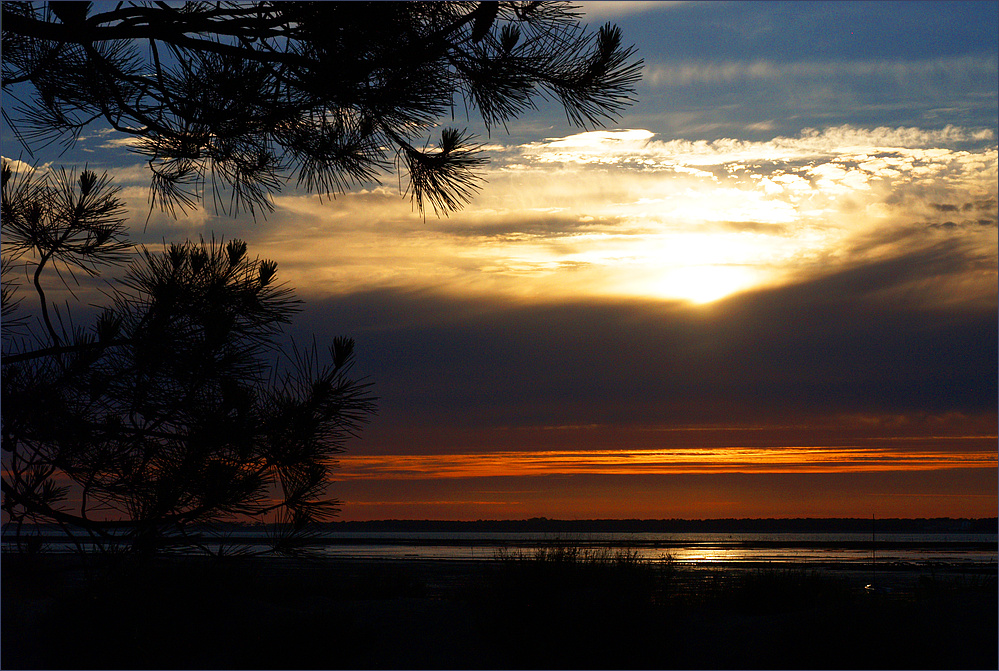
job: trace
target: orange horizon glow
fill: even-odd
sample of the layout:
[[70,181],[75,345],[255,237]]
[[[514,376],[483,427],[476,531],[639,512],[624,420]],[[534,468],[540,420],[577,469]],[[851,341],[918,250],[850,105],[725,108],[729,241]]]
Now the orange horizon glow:
[[897,471],[923,471],[999,467],[999,455],[995,452],[902,451],[888,448],[853,447],[802,447],[789,446],[772,448],[738,447],[632,450],[558,450],[529,452],[501,451],[473,454],[425,454],[415,455],[341,456],[339,467],[333,474],[333,480],[392,480],[593,474],[600,475],[656,475],[734,473],[851,473]]

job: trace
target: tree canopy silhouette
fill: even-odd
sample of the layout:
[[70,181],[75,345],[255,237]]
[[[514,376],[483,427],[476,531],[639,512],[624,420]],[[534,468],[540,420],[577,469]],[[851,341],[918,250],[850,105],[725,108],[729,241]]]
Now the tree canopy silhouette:
[[191,206],[211,192],[216,208],[228,212],[269,210],[269,198],[293,175],[300,189],[333,195],[395,167],[408,174],[408,192],[421,212],[428,205],[439,214],[459,209],[477,190],[481,148],[466,131],[445,127],[432,145],[429,132],[458,106],[479,113],[487,128],[503,125],[545,97],[561,103],[570,122],[582,126],[612,119],[629,102],[642,65],[622,43],[621,30],[609,24],[592,33],[582,25],[573,6],[558,2],[281,2],[120,3],[93,8],[90,2],[2,3],[4,90],[20,102],[8,120],[26,146],[62,140],[68,147],[88,124],[99,120],[136,139],[131,149],[149,158],[154,202],[166,209]]
[[[58,523],[75,538],[114,548],[124,540],[135,550],[154,551],[165,539],[192,544],[191,525],[222,520],[280,517],[293,532],[335,514],[337,503],[326,494],[334,458],[375,409],[366,383],[352,379],[353,341],[337,337],[324,354],[318,347],[281,349],[280,334],[299,306],[290,289],[276,282],[276,263],[251,257],[241,240],[187,242],[136,254],[127,238],[128,213],[107,173],[12,169],[5,161],[2,190],[3,351],[2,390],[3,509],[17,529],[31,520]],[[477,190],[484,160],[474,137],[464,130],[444,127],[433,145],[429,133],[459,106],[478,113],[488,129],[504,124],[546,97],[561,103],[570,122],[583,126],[612,118],[629,100],[640,66],[614,26],[588,32],[570,4],[547,2],[194,2],[182,3],[6,2],[2,4],[4,119],[29,152],[58,141],[68,150],[91,123],[110,127],[132,138],[131,149],[148,158],[153,204],[173,213],[211,199],[225,213],[267,211],[271,196],[290,180],[309,192],[332,195],[393,170],[409,175],[407,191],[421,213],[429,206],[438,216],[460,208]],[[90,328],[79,328],[49,301],[47,283],[79,272],[105,280],[108,302]],[[20,270],[37,297],[37,315],[24,316]],[[126,266],[122,279],[109,271]]]
[[326,495],[331,461],[374,408],[366,384],[352,379],[353,341],[337,337],[323,358],[316,348],[276,352],[277,337],[298,306],[290,290],[275,281],[276,263],[249,258],[243,241],[173,244],[161,254],[143,250],[121,281],[109,286],[110,301],[90,329],[66,327],[48,312],[41,276],[59,267],[88,271],[119,262],[129,246],[124,238],[124,211],[115,186],[91,172],[15,175],[6,165],[2,174],[3,244],[7,268],[21,259],[30,269],[41,310],[41,331],[15,337],[5,328],[2,390],[4,471],[3,508],[14,523],[46,520],[110,548],[127,541],[135,550],[152,551],[165,538],[187,543],[191,524],[269,516],[289,522],[293,532],[335,514],[337,502]]

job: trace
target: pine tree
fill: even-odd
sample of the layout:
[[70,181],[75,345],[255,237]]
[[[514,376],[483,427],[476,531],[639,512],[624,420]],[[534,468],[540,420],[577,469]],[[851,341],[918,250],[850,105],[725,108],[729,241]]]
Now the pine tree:
[[[128,214],[109,177],[88,171],[15,172],[3,166],[3,352],[2,391],[3,509],[16,529],[26,522],[55,522],[81,541],[151,552],[167,541],[197,544],[190,531],[201,523],[279,517],[295,532],[334,515],[338,503],[327,492],[334,458],[375,409],[366,384],[350,377],[354,342],[338,337],[323,354],[317,346],[283,352],[279,336],[299,306],[290,289],[276,282],[276,263],[251,257],[241,240],[187,242],[135,255],[126,235]],[[134,139],[131,148],[146,158],[151,174],[152,204],[171,212],[209,202],[226,214],[267,212],[273,195],[292,180],[298,190],[332,196],[393,171],[408,175],[408,194],[421,212],[430,207],[438,216],[458,209],[476,193],[484,160],[475,136],[450,126],[429,137],[440,121],[460,108],[478,115],[491,132],[547,98],[561,104],[570,123],[585,127],[612,119],[630,100],[641,64],[613,25],[589,32],[572,6],[562,2],[121,2],[3,2],[2,13],[4,120],[29,153],[55,142],[69,150],[88,124],[101,123]],[[79,272],[107,280],[108,303],[89,329],[78,328],[49,302],[45,280]],[[24,272],[31,280],[39,311],[34,322],[26,316],[18,282]],[[110,275],[117,266],[127,267],[122,280]]]

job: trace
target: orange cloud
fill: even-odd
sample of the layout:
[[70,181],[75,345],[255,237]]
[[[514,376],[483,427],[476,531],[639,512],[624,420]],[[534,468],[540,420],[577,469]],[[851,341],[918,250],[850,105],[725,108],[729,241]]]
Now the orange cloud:
[[605,475],[643,475],[733,473],[839,473],[934,470],[976,468],[997,468],[999,461],[995,452],[900,451],[886,448],[852,447],[734,447],[649,450],[571,450],[526,452],[502,451],[477,454],[382,455],[376,456],[351,455],[342,457],[336,480],[454,478],[509,476],[594,474]]

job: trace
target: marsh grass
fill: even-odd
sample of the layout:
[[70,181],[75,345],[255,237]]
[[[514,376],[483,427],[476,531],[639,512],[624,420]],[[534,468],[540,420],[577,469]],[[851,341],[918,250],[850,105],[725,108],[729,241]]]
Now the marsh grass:
[[559,602],[578,605],[587,603],[635,607],[653,603],[660,596],[668,591],[669,584],[675,573],[672,555],[664,554],[655,559],[644,558],[634,549],[593,548],[570,542],[555,541],[527,551],[501,552],[497,556],[499,566],[494,585],[503,599],[529,606],[533,604]]
[[4,563],[2,668],[996,668],[997,595],[995,573],[967,574],[939,572],[923,575],[908,592],[866,593],[862,581],[796,567],[733,569],[680,566],[667,555],[649,559],[632,549],[612,550],[566,540],[498,554],[490,563],[280,561],[243,558],[166,559],[151,565],[120,563],[84,574],[38,558]]
[[597,549],[566,541],[500,555],[490,581],[491,589],[482,600],[482,629],[493,633],[498,665],[508,668],[945,668],[995,667],[996,575],[926,576],[915,589],[869,593],[855,575],[848,577],[791,565],[748,568],[697,568],[677,565],[670,556],[649,560],[632,550]]
[[656,629],[663,616],[658,607],[667,597],[676,573],[672,557],[666,554],[654,559],[643,558],[636,550],[593,547],[571,541],[555,541],[532,548],[498,553],[495,565],[481,586],[477,601],[484,605],[479,614],[480,629],[492,644],[495,665],[504,668],[575,668],[643,666],[650,650],[648,642],[662,639]]

